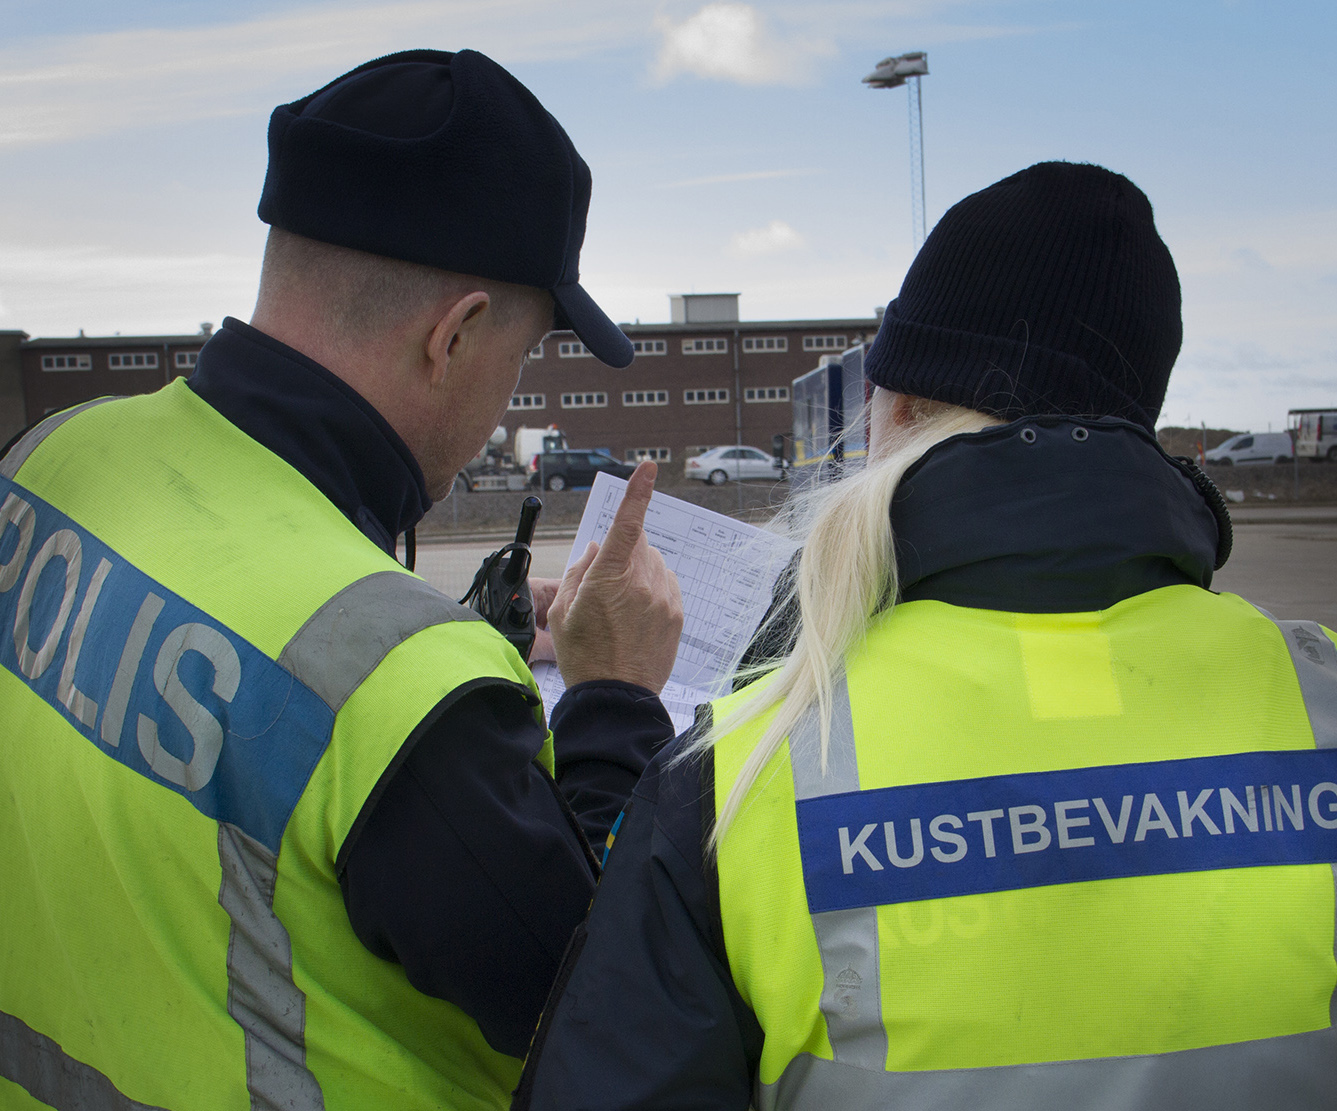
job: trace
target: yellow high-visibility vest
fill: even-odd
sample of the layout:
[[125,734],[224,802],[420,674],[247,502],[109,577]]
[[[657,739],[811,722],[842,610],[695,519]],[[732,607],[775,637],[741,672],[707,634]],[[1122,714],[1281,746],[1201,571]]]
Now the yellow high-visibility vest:
[[[365,802],[427,712],[454,689],[476,680],[516,685],[537,697],[533,679],[511,645],[470,611],[438,594],[371,543],[298,472],[237,429],[179,381],[151,396],[97,403],[57,415],[24,438],[0,464],[0,1045],[0,1106],[195,1111],[247,1109],[494,1108],[506,1105],[521,1063],[491,1049],[468,1014],[413,989],[400,966],[371,955],[351,930],[338,883],[338,855]],[[551,736],[534,758],[552,769]]]
[[[1311,622],[1276,622],[1237,597],[1176,585],[1136,596],[1095,614],[1013,614],[916,600],[878,618],[837,684],[826,767],[821,763],[817,714],[811,709],[758,778],[717,857],[723,932],[734,981],[766,1033],[755,1098],[758,1108],[1030,1108],[1331,1107],[1337,1104],[1337,961],[1334,956],[1334,866],[1337,856],[1337,652],[1331,634]],[[764,718],[720,740],[714,756],[717,811],[766,722]],[[748,691],[716,704],[717,719]]]

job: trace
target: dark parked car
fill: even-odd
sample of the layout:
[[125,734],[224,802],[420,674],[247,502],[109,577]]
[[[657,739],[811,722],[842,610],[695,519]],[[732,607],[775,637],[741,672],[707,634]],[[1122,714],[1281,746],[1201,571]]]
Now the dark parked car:
[[634,465],[622,463],[606,453],[599,451],[565,449],[537,454],[530,464],[530,485],[556,491],[574,487],[591,486],[596,474],[603,471],[620,478],[629,478],[635,469]]

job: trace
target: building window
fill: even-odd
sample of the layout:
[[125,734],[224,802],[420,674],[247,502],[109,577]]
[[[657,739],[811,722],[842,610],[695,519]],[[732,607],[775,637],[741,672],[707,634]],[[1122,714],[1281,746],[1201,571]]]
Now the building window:
[[523,410],[542,409],[546,407],[546,394],[516,394],[511,397],[508,407],[509,410]]
[[575,358],[592,357],[592,353],[587,349],[583,343],[571,341],[559,342],[559,358]]
[[727,403],[730,399],[728,389],[690,389],[684,391],[684,404],[704,404]]
[[667,340],[632,340],[634,355],[667,355]]
[[706,452],[714,449],[717,445],[688,445],[685,449],[685,456],[689,458],[700,455]]
[[627,449],[625,453],[626,462],[633,463],[645,460],[650,460],[658,462],[671,462],[671,452],[669,448],[663,447],[655,448],[637,448]]
[[788,350],[788,337],[782,336],[753,337],[749,336],[743,339],[743,352],[771,352],[782,353]]
[[198,356],[198,352],[194,351],[190,352],[176,352],[174,356],[174,364],[176,368],[183,369],[190,369],[196,366]]
[[43,371],[68,371],[91,370],[91,355],[83,354],[77,355],[51,355],[43,356],[41,363]]
[[683,339],[682,344],[682,354],[692,355],[711,353],[728,353],[728,340],[723,338],[699,338],[697,339]]
[[561,395],[561,407],[565,409],[601,407],[607,407],[607,395],[601,391],[596,393],[565,393]]
[[669,401],[668,391],[628,391],[623,393],[622,402],[624,406],[658,406],[667,405]]
[[527,357],[531,360],[540,359],[544,357],[544,347],[542,341],[536,346],[530,350]]
[[108,365],[112,369],[123,369],[156,368],[158,364],[158,357],[156,353],[114,353],[109,355]]
[[803,337],[803,349],[807,351],[842,350],[847,347],[847,337],[843,335],[812,335]]
[[744,395],[745,402],[787,402],[790,398],[789,387],[767,387],[745,388]]

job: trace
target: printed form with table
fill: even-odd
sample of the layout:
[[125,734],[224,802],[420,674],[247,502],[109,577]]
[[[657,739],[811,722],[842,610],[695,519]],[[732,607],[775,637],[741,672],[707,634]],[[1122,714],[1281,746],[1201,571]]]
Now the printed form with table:
[[[663,555],[668,569],[677,575],[683,601],[684,624],[672,675],[660,696],[679,734],[693,723],[696,706],[728,692],[735,669],[771,603],[775,582],[798,548],[793,540],[657,491],[652,496],[643,526],[650,544]],[[626,481],[601,472],[595,479],[566,566],[593,540],[602,544],[626,489]],[[546,707],[554,706],[565,687],[555,663],[537,661],[532,668]]]

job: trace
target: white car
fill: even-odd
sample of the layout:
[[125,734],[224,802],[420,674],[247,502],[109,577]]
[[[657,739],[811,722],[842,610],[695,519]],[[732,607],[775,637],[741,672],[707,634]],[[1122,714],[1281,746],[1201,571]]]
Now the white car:
[[1205,460],[1208,464],[1227,465],[1257,463],[1288,463],[1294,459],[1294,450],[1289,433],[1243,433],[1232,437],[1220,445],[1205,453]]
[[748,446],[724,446],[715,448],[688,459],[685,465],[685,476],[690,479],[698,479],[714,485],[721,485],[730,480],[763,479],[782,482],[786,477],[783,460],[757,448]]

